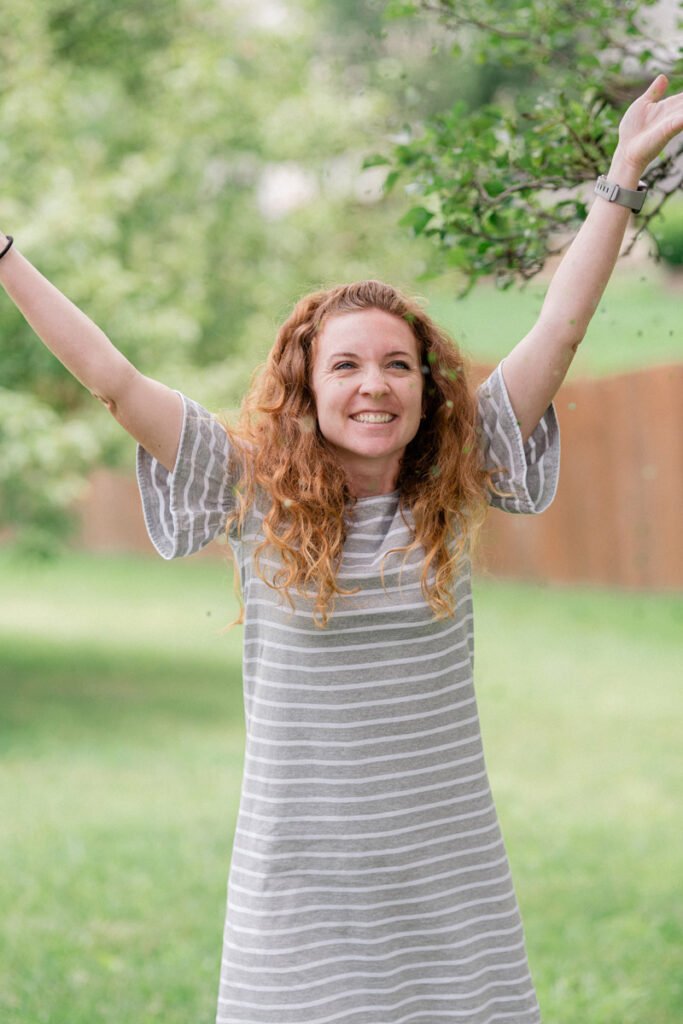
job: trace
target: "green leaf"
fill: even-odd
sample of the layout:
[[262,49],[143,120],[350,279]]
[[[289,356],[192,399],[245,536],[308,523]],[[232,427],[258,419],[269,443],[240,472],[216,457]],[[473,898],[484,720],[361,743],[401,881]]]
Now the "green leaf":
[[396,19],[417,14],[419,9],[418,5],[410,0],[389,0],[384,11],[384,17],[388,19]]
[[361,166],[361,169],[365,169],[377,166],[390,164],[391,162],[387,157],[380,154],[374,154],[365,158]]
[[386,178],[383,186],[385,194],[389,194],[393,189],[400,176],[400,172],[395,170],[389,173]]
[[410,209],[399,221],[399,226],[410,228],[414,236],[420,235],[428,223],[435,215],[423,207],[418,206]]

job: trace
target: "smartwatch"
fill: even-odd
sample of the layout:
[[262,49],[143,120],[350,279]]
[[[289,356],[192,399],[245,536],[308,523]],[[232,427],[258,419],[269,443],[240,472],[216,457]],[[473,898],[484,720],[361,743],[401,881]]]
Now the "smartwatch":
[[641,210],[649,187],[644,181],[640,181],[636,190],[623,188],[616,183],[608,181],[602,174],[597,180],[594,191],[598,195],[610,202],[614,202],[629,208],[636,214]]

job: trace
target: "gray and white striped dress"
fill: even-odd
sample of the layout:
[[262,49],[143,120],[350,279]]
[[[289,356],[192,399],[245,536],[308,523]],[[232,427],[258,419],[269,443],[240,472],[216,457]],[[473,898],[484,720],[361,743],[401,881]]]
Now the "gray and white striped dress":
[[[385,551],[411,542],[395,493],[359,500],[348,516],[349,530],[339,577],[344,585],[361,587],[356,595],[340,598],[326,630],[313,625],[311,604],[293,594],[294,612],[255,573],[251,551],[259,539],[264,507],[254,506],[241,537],[231,536],[245,604],[243,671],[246,744],[242,789],[230,870],[217,1022],[225,1024],[431,1024],[438,1022],[534,1024],[541,1019],[528,967],[522,924],[486,771],[473,684],[472,598],[469,567],[457,579],[455,617],[437,623],[421,594],[419,553],[408,558],[399,584],[400,553],[386,557],[383,590],[379,567]],[[184,422],[176,468],[171,475],[142,448],[138,449],[138,477],[148,531],[163,558],[190,555],[221,533],[234,498],[226,431],[200,406],[184,397]],[[505,486],[515,497],[491,501],[508,512],[538,513],[554,499],[559,467],[559,429],[552,405],[524,447],[499,366],[478,391],[486,461],[509,470]]]

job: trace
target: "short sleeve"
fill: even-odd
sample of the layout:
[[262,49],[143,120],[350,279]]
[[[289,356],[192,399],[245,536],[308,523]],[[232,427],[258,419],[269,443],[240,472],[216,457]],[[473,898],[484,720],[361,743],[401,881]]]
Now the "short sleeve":
[[486,470],[504,470],[494,477],[494,483],[500,490],[511,493],[511,497],[501,497],[490,491],[490,504],[506,512],[537,514],[547,509],[554,499],[559,477],[560,443],[559,426],[554,406],[550,405],[526,443],[522,444],[522,436],[509,398],[500,363],[477,392],[479,424]]
[[169,471],[142,446],[138,444],[136,466],[138,483],[147,531],[158,553],[165,559],[187,556],[201,549],[224,531],[228,512],[234,507],[233,487],[239,477],[238,466],[230,467],[230,445],[227,433],[218,421],[202,406],[181,394],[183,405],[183,421],[179,448],[173,474]]

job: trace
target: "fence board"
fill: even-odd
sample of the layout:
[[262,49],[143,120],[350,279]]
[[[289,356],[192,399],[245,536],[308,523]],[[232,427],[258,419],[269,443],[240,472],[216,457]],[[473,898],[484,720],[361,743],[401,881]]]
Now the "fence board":
[[560,478],[556,500],[542,516],[511,516],[492,510],[487,521],[479,564],[493,575],[550,582],[610,584],[629,588],[666,589],[683,587],[683,545],[681,541],[681,510],[683,506],[683,366],[675,365],[648,369],[597,380],[580,380],[563,385],[556,398],[562,448]]

